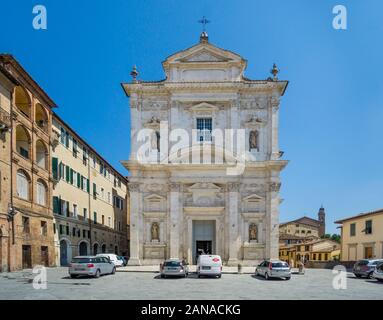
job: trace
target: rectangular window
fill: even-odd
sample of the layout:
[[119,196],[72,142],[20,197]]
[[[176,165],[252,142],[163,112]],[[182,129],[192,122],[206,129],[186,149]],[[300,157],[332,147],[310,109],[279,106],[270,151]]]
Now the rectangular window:
[[77,188],[81,189],[81,174],[77,173]]
[[203,142],[204,141],[212,141],[212,134],[211,136],[212,128],[212,119],[210,118],[197,118],[197,141]]
[[87,163],[88,156],[87,154],[87,150],[84,146],[83,148],[83,164],[86,165]]
[[52,172],[53,178],[54,180],[58,180],[59,178],[59,174],[58,170],[59,172],[58,165],[58,158],[54,157],[52,157]]
[[56,234],[56,225],[54,222],[53,227],[53,233]]
[[66,235],[70,235],[70,227],[68,226],[66,226]]
[[60,140],[63,145],[65,145],[65,132],[64,128],[61,128],[61,131]]
[[105,223],[105,217],[106,216],[102,215],[102,225],[106,224]]
[[94,214],[93,218],[95,218],[93,220],[96,225],[97,223],[97,214],[95,211]]
[[66,180],[65,178],[66,182],[68,182],[69,184],[70,180],[70,168],[69,166],[65,166],[65,170]]
[[68,149],[69,147],[69,133],[67,130],[65,133],[65,145]]
[[87,218],[87,208],[84,208],[83,210],[84,220],[87,220],[88,216]]
[[23,229],[23,233],[28,234],[30,233],[30,222],[29,217],[22,217],[22,223]]
[[95,155],[92,156],[93,163],[93,167],[95,170],[96,166],[96,159]]
[[76,218],[78,217],[78,209],[76,204],[73,204],[73,217]]
[[89,229],[87,232],[87,233],[89,240],[90,238],[91,233]]
[[45,221],[41,221],[41,235],[43,236],[47,236],[47,222]]
[[355,236],[356,234],[356,223],[352,223],[351,225],[350,223],[350,236]]
[[367,220],[365,223],[365,234],[372,234],[372,220]]
[[59,234],[62,235],[63,233],[63,227],[60,223],[59,228]]
[[78,148],[77,144],[77,140],[73,138],[73,145],[72,147],[73,155],[76,159],[77,158]]
[[112,193],[108,192],[108,197],[107,200],[109,204],[111,201],[111,194]]
[[73,180],[72,184],[75,186],[78,186],[78,173],[73,170]]
[[72,229],[72,234],[74,238],[76,235],[76,229],[74,226]]
[[83,230],[83,238],[86,238],[86,230]]
[[97,198],[97,187],[95,183],[93,183],[93,197],[96,198]]
[[104,190],[105,189],[101,188],[101,197],[104,201]]

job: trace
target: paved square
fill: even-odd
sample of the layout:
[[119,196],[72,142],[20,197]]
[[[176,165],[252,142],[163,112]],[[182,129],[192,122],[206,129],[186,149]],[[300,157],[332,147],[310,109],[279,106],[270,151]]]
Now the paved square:
[[0,299],[114,299],[127,299],[131,300],[152,299],[184,300],[191,299],[217,299],[221,300],[230,299],[383,299],[383,284],[371,279],[356,279],[351,273],[347,273],[347,290],[334,290],[332,284],[334,275],[331,270],[313,269],[307,269],[305,275],[293,275],[290,281],[280,280],[274,280],[266,281],[262,278],[249,274],[223,274],[222,279],[204,278],[198,279],[194,273],[186,279],[177,278],[173,279],[161,279],[158,273],[128,272],[118,272],[114,275],[104,276],[98,279],[89,278],[69,279],[66,268],[47,269],[48,281],[46,290],[34,290],[32,283],[34,275],[30,272],[5,273],[0,275]]

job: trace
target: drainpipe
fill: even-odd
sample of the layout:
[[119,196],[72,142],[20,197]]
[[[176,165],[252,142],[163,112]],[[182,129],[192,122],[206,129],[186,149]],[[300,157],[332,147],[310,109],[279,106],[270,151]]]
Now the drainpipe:
[[[14,132],[13,127],[13,100],[14,96],[13,92],[11,92],[10,107],[10,130],[11,128],[10,135],[10,151],[9,155],[10,159],[10,204],[9,206],[12,211],[14,210],[13,195],[13,162],[12,158],[13,152],[13,136]],[[8,231],[8,272],[12,271],[11,270],[11,246],[10,235]],[[15,243],[14,221],[14,217],[13,216],[9,222],[9,229],[11,229],[12,235],[12,245],[16,244]],[[13,214],[13,212],[10,213]]]
[[88,172],[89,190],[88,198],[89,216],[89,231],[90,235],[89,240],[90,246],[89,250],[89,254],[92,255],[92,225],[91,218],[92,214],[91,209],[91,183],[90,178],[91,174],[90,165],[89,154],[89,150],[87,156],[86,162],[87,160]]

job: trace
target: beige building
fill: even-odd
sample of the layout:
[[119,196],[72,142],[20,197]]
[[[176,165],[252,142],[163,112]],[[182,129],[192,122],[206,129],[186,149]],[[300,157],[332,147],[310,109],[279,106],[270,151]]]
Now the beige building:
[[0,131],[1,136],[0,143],[0,190],[0,271],[12,271],[37,265],[43,265],[50,266],[54,265],[53,218],[51,207],[51,168],[49,164],[51,160],[50,143],[51,121],[52,109],[56,105],[15,59],[10,55],[0,55],[1,88],[0,95]]
[[325,208],[321,207],[318,213],[318,220],[305,216],[301,218],[291,221],[284,223],[279,224],[279,232],[280,244],[295,244],[303,242],[307,242],[309,240],[318,239],[325,234]]
[[355,261],[360,259],[377,258],[383,258],[383,209],[360,214],[336,221],[337,224],[341,224],[341,261]]
[[128,255],[128,241],[127,228],[129,223],[128,218],[128,206],[127,179],[116,170],[104,159],[55,113],[52,128],[52,153],[53,189],[53,210],[55,221],[54,227],[57,265],[66,265],[73,256],[103,253],[115,253],[122,255]]

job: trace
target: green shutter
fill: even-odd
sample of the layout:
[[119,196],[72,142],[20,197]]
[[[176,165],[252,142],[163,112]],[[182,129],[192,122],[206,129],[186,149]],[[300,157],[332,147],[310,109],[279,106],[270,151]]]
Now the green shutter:
[[70,184],[74,185],[73,184],[73,177],[74,173],[73,169],[70,169]]
[[68,166],[65,167],[66,173],[66,182],[69,182],[70,180],[70,167]]
[[87,181],[87,192],[90,193],[90,182],[88,178]]
[[63,176],[62,163],[60,160],[59,169],[59,178],[60,180]]
[[60,196],[58,199],[58,214],[60,214],[61,216],[62,212],[62,201]]
[[52,157],[52,172],[53,178],[54,180],[58,180],[58,158],[54,157]]
[[80,188],[81,188],[81,177],[80,173],[77,173],[77,187]]
[[59,198],[55,196],[53,198],[53,212],[57,214],[59,214]]

